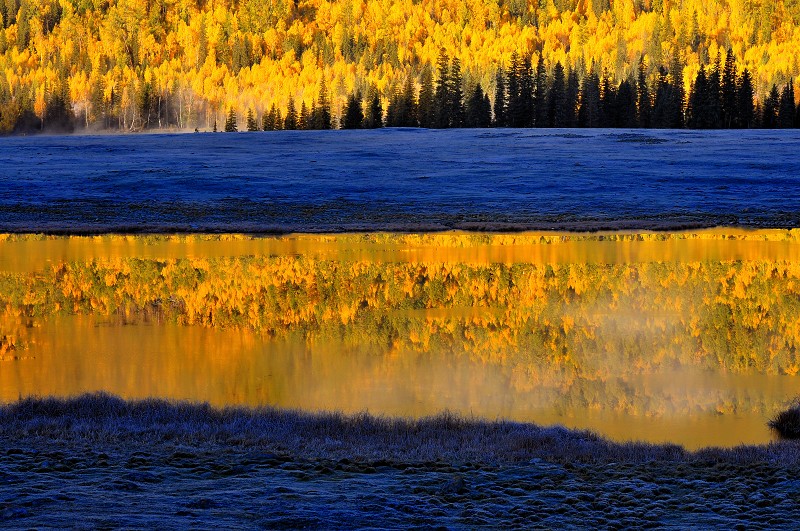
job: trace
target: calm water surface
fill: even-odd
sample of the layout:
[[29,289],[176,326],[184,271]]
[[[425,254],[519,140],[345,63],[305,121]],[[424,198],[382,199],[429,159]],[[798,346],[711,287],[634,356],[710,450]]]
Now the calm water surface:
[[[207,401],[217,405],[242,404],[408,416],[430,415],[446,410],[487,419],[501,418],[592,429],[617,440],[673,441],[691,448],[771,441],[765,421],[799,391],[797,350],[800,297],[800,237],[785,231],[749,232],[726,230],[667,237],[650,234],[619,239],[543,234],[486,237],[475,234],[339,236],[296,236],[281,238],[224,237],[223,241],[197,237],[154,238],[111,237],[0,240],[0,293],[8,308],[0,320],[0,400],[9,401],[25,395],[67,395],[102,389],[128,398],[161,397]],[[112,305],[114,299],[156,301],[138,312]],[[228,302],[242,311],[220,309]]]

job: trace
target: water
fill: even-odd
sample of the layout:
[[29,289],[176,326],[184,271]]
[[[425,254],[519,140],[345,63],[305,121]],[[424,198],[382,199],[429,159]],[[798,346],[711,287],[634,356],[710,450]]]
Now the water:
[[4,138],[0,143],[0,231],[81,233],[86,232],[319,232],[401,230],[643,229],[670,229],[703,226],[797,227],[800,223],[800,158],[800,132],[790,131],[461,130],[457,131],[387,130],[220,134]]
[[420,417],[447,410],[488,419],[503,418],[592,429],[617,440],[673,441],[691,448],[771,441],[765,421],[800,391],[800,327],[800,235],[797,231],[717,229],[679,233],[628,233],[577,235],[548,233],[494,234],[449,233],[433,234],[297,235],[271,238],[186,236],[9,237],[0,244],[0,366],[0,401],[30,394],[65,396],[100,389],[131,398],[153,396],[208,401],[216,405],[244,404]]

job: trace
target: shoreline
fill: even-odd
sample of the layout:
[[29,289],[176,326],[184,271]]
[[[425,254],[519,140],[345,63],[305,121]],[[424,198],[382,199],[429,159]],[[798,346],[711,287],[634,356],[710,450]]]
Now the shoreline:
[[204,403],[158,399],[126,400],[102,391],[67,398],[29,397],[0,405],[0,437],[6,441],[31,437],[67,443],[112,443],[212,445],[234,446],[311,459],[347,459],[365,462],[380,461],[518,464],[541,458],[553,462],[580,462],[596,464],[625,463],[639,464],[661,461],[677,463],[704,463],[709,461],[741,464],[752,461],[772,462],[786,466],[800,467],[800,443],[781,440],[762,445],[745,445],[728,448],[709,447],[691,451],[672,443],[614,442],[590,431],[503,420],[492,421],[467,418],[448,412],[418,419],[376,416],[367,413],[307,412],[269,407],[232,406],[220,408]]
[[324,528],[442,526],[453,528],[560,526],[581,528],[658,527],[792,528],[800,514],[795,477],[800,473],[800,445],[788,442],[727,450],[707,449],[690,453],[675,445],[613,444],[590,433],[515,423],[480,423],[445,414],[418,421],[376,418],[366,415],[305,414],[269,409],[213,409],[206,405],[150,400],[127,402],[113,396],[96,394],[67,399],[27,399],[0,406],[0,529],[35,525],[61,527],[149,527]]

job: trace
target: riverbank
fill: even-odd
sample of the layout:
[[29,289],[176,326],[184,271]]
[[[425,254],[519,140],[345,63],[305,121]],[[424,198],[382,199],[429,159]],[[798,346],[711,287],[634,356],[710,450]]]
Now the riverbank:
[[26,399],[0,407],[0,527],[41,526],[66,527],[272,527],[398,527],[440,525],[449,527],[520,526],[656,527],[660,526],[791,527],[799,516],[800,446],[793,442],[729,449],[706,449],[691,453],[676,445],[615,444],[590,433],[509,422],[481,422],[443,415],[418,421],[329,414],[316,415],[275,409],[213,408],[203,405],[152,400],[130,402],[98,393],[71,399]]

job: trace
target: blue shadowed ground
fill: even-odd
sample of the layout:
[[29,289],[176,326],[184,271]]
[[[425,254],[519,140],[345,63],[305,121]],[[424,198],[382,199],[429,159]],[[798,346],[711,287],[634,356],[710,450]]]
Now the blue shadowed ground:
[[774,131],[482,130],[439,131],[395,129],[372,131],[353,131],[5,138],[0,141],[0,231],[101,232],[159,232],[182,231],[239,232],[301,232],[464,229],[479,230],[567,229],[671,229],[704,226],[800,227],[800,132]]

